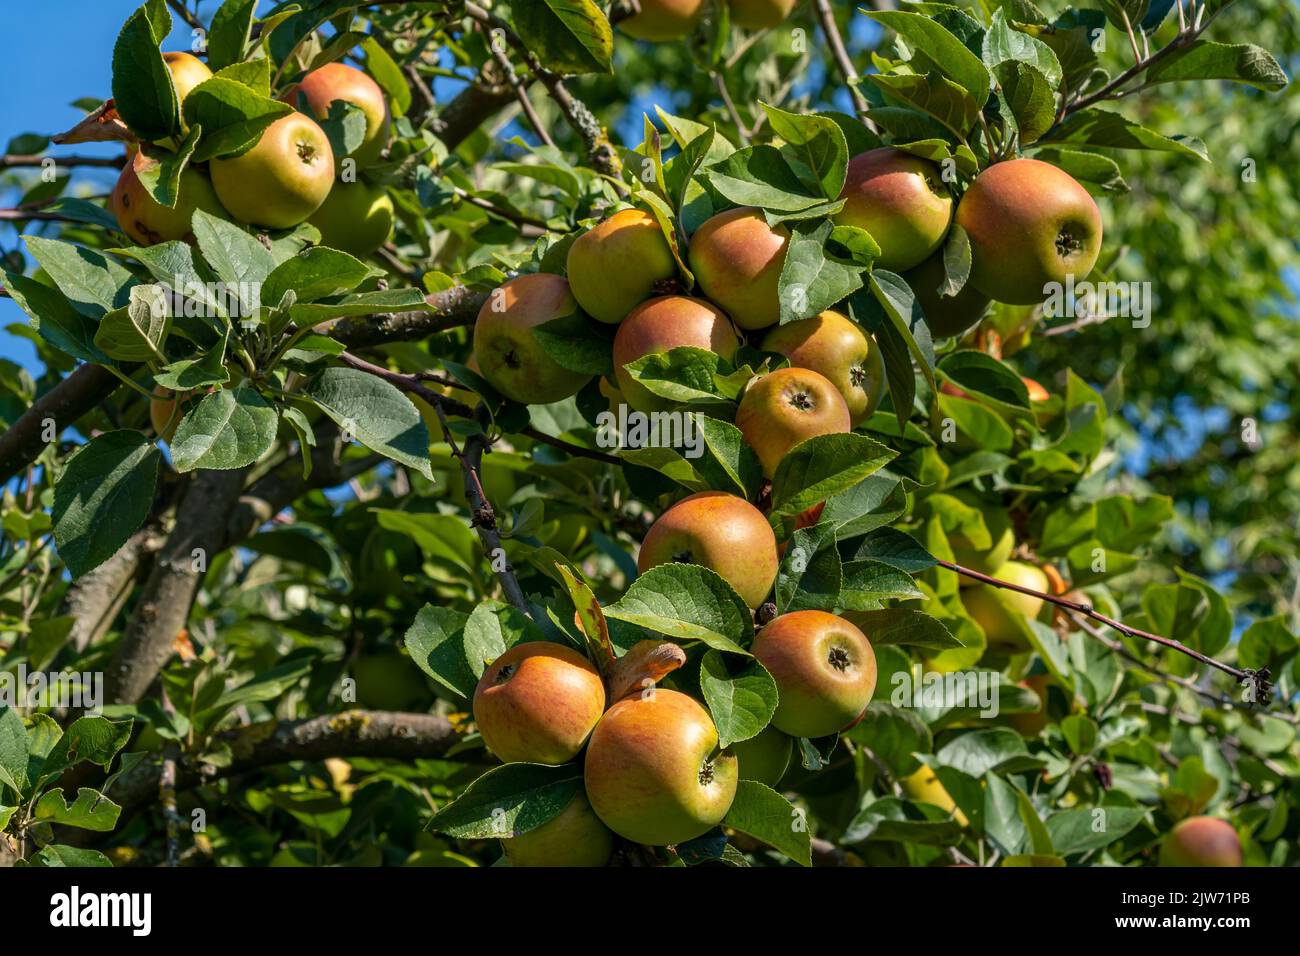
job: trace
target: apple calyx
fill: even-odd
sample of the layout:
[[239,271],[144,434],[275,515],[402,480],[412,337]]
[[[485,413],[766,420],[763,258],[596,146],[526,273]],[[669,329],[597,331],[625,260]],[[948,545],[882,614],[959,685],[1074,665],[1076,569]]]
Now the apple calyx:
[[831,649],[828,655],[828,663],[837,670],[843,672],[847,671],[852,665],[851,659],[848,654],[842,647],[836,646]]
[[814,404],[810,396],[806,391],[800,390],[790,395],[789,400],[789,404],[796,409],[803,411],[813,410]]

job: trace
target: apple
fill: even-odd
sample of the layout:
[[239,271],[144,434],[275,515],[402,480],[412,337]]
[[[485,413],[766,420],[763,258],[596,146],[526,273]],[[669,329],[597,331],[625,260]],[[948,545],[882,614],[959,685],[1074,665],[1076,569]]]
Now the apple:
[[164,441],[170,443],[185,412],[193,401],[198,397],[195,392],[185,392],[178,395],[172,390],[156,387],[150,402],[149,410],[151,423],[156,435]]
[[832,217],[836,224],[861,228],[870,233],[882,250],[875,262],[875,267],[899,273],[917,266],[939,248],[947,233],[952,217],[953,198],[933,162],[891,147],[882,147],[854,156],[848,164],[845,184],[840,195],[846,205]]
[[519,643],[505,652],[484,670],[473,696],[473,716],[488,749],[504,762],[564,763],[578,754],[601,717],[605,706],[605,689],[600,673],[584,656],[567,646],[543,641]]
[[783,22],[795,6],[796,0],[727,0],[730,13],[730,22],[735,26],[750,30],[759,30],[772,28]]
[[756,608],[768,597],[777,576],[778,562],[775,536],[768,521],[758,509],[744,499],[718,491],[705,491],[688,496],[665,511],[654,523],[644,539],[638,555],[638,572],[643,573],[656,566],[671,562],[695,564],[710,568],[730,583],[750,609]]
[[551,358],[534,335],[536,326],[579,312],[578,307],[563,276],[546,273],[522,275],[508,281],[493,292],[480,310],[473,332],[474,352],[484,378],[506,397],[525,404],[547,404],[559,401],[579,392],[592,377],[570,371]]
[[395,215],[393,202],[385,188],[360,181],[353,182],[337,181],[324,202],[307,220],[321,232],[321,244],[360,257],[371,255],[387,241],[392,232]]
[[596,727],[587,750],[584,772],[587,795],[600,820],[617,834],[638,844],[673,845],[698,837],[722,821],[734,800],[738,781],[737,759],[731,753],[718,751],[718,734],[709,713],[691,697],[673,690],[654,688],[615,702]]
[[769,331],[762,342],[762,349],[784,355],[794,367],[816,371],[831,381],[843,397],[849,410],[851,426],[855,426],[867,418],[879,405],[885,386],[885,371],[881,353],[873,338],[840,313],[828,310],[816,316],[779,325]]
[[912,799],[938,807],[950,813],[955,812],[954,819],[963,827],[969,824],[968,818],[957,807],[956,803],[937,776],[934,770],[923,764],[912,774],[899,778],[898,782],[905,793]]
[[136,152],[122,171],[109,197],[109,209],[114,214],[121,229],[136,245],[147,246],[173,240],[194,241],[191,222],[196,209],[224,219],[228,217],[208,177],[196,169],[187,166],[181,174],[177,202],[173,208],[165,207],[150,194],[139,177],[139,172],[153,162],[141,152]]
[[350,670],[356,685],[356,700],[362,707],[390,711],[426,710],[432,702],[432,694],[426,681],[418,667],[410,658],[395,651],[360,655],[351,665]]
[[613,835],[595,814],[585,794],[579,792],[560,814],[540,826],[501,842],[511,867],[602,867],[608,862],[613,850]]
[[681,296],[663,296],[650,299],[633,309],[619,326],[613,344],[613,360],[618,390],[631,408],[645,413],[673,407],[671,400],[653,394],[630,375],[623,367],[646,355],[665,352],[677,347],[693,347],[712,351],[731,362],[740,346],[740,340],[729,318],[720,309],[705,300]]
[[693,30],[705,8],[705,0],[639,0],[640,12],[617,22],[619,29],[633,38],[657,42],[684,38]]
[[859,720],[870,701],[876,685],[877,673],[875,656],[867,637],[852,622],[817,609],[781,614],[757,633],[750,652],[773,675],[780,699],[771,722],[775,728],[793,737],[817,738],[837,733]]
[[638,305],[651,296],[656,283],[676,276],[677,265],[668,242],[655,217],[639,209],[625,209],[614,214],[576,239],[570,247],[566,262],[566,271],[572,293],[579,304],[588,315],[605,324],[618,324]]
[[980,173],[961,198],[955,219],[969,235],[972,258],[970,281],[981,292],[998,301],[1018,305],[1038,304],[1048,296],[1048,284],[1065,284],[1068,275],[1082,281],[1094,267],[1101,248],[1103,229],[1100,212],[1090,193],[1071,176],[1051,164],[1033,159],[1015,159],[994,164]]
[[741,398],[735,421],[746,441],[758,456],[766,476],[772,478],[782,460],[796,445],[814,436],[848,432],[851,428],[850,412],[842,395],[830,381],[815,371],[799,368],[784,368],[765,375],[752,383]]
[[778,286],[790,234],[784,225],[769,227],[762,211],[753,207],[739,207],[715,215],[702,224],[692,237],[689,249],[689,263],[699,286],[706,296],[727,312],[741,329],[751,330],[763,329],[776,323],[780,317]]
[[241,155],[215,159],[209,164],[213,185],[222,204],[238,220],[274,229],[288,229],[304,221],[322,206],[334,183],[334,157],[327,135],[309,116],[293,112],[278,119],[265,130],[256,145]]
[[1239,836],[1233,826],[1226,821],[1206,816],[1197,816],[1185,819],[1176,824],[1164,839],[1159,854],[1159,865],[1163,867],[1239,867],[1243,865],[1243,854]]
[[[1016,653],[1029,650],[1016,615],[1029,619],[1037,617],[1043,605],[1043,599],[1018,592],[981,583],[972,587],[962,589],[960,597],[967,613],[984,631],[989,650],[995,653]],[[1049,583],[1047,577],[1039,568],[1022,562],[1008,561],[992,573],[993,577],[1046,593]]]
[[737,758],[739,778],[743,780],[752,780],[776,788],[789,766],[793,752],[794,739],[770,725],[754,737],[733,744],[730,750]]
[[908,284],[921,308],[926,326],[934,337],[941,338],[961,335],[981,320],[992,301],[968,280],[954,296],[942,296],[938,290],[946,281],[946,269],[941,249],[901,276]]
[[[296,108],[299,104],[299,94],[305,100],[308,112],[318,120],[324,120],[329,116],[331,103],[340,100],[358,107],[365,117],[366,129],[362,142],[349,156],[362,168],[374,164],[379,158],[391,135],[391,115],[382,88],[365,72],[342,63],[333,62],[311,71],[285,93],[283,100]],[[344,157],[336,157],[340,162]]]

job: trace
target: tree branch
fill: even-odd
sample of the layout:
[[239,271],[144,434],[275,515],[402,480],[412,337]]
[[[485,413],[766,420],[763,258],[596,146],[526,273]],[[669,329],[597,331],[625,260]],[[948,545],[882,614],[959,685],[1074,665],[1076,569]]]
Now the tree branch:
[[[335,757],[388,758],[410,760],[443,756],[460,738],[444,717],[425,714],[356,710],[304,719],[247,725],[218,735],[217,740],[230,746],[233,758],[228,766],[199,769],[182,764],[177,768],[175,791],[182,791],[263,767],[297,761],[315,761]],[[159,764],[141,764],[126,773],[109,789],[109,795],[127,811],[157,801],[162,770]]]
[[106,368],[86,363],[78,368],[34,402],[0,437],[0,482],[6,481],[36,459],[47,444],[43,436],[46,420],[54,422],[54,437],[104,401],[121,383]]
[[1010,582],[940,559],[935,559],[938,566],[989,585],[1036,597],[1049,603],[1092,619],[1132,638],[1149,641],[1186,655],[1201,663],[1218,669],[1231,676],[1239,682],[1251,681],[1256,687],[1255,700],[1262,704],[1268,702],[1272,685],[1266,681],[1267,673],[1236,668],[1201,653],[1173,639],[1132,627],[1096,611],[1091,605]]
[[[853,80],[857,75],[835,21],[834,13],[829,0],[814,0],[813,9],[830,48],[832,56],[853,100],[856,112],[861,116],[870,108],[868,101]],[[864,117],[864,121],[869,128],[875,131],[874,123]]]
[[7,154],[0,157],[0,169],[17,168],[42,167],[47,160],[54,160],[56,167],[94,167],[120,169],[125,163],[125,157],[97,157],[78,155],[62,157],[32,154]]

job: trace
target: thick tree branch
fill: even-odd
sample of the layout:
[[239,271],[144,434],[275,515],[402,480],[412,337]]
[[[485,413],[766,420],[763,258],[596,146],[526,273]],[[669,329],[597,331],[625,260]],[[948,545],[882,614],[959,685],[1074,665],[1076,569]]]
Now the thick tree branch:
[[[248,725],[219,735],[218,740],[229,745],[234,758],[227,767],[207,767],[204,771],[181,764],[176,771],[175,790],[182,791],[267,766],[298,761],[314,761],[337,757],[391,758],[409,760],[440,757],[460,738],[444,717],[425,714],[356,710],[305,719]],[[141,764],[122,776],[107,793],[127,811],[154,802],[158,797],[162,767],[158,764]]]
[[507,83],[500,82],[481,71],[472,83],[453,98],[437,115],[428,121],[430,130],[440,138],[449,150],[453,150],[489,118],[499,112],[515,99],[514,89]]
[[98,406],[120,385],[120,381],[102,366],[86,364],[81,366],[43,395],[0,436],[0,482],[6,481],[36,459],[47,444],[44,433],[47,421],[53,421],[54,438],[84,415]]
[[73,616],[74,622],[66,640],[79,652],[97,642],[109,629],[129,597],[135,580],[145,562],[162,547],[165,540],[160,528],[151,522],[131,537],[112,557],[74,582],[66,593],[59,614]]

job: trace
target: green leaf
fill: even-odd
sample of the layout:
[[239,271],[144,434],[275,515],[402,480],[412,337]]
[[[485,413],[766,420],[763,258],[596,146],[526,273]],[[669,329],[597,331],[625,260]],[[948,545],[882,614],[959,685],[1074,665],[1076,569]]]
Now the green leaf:
[[699,641],[714,649],[743,654],[753,635],[752,613],[732,587],[716,573],[702,566],[683,564],[664,564],[651,569],[637,578],[619,601],[604,608],[605,616],[664,636],[677,643]]
[[773,478],[771,519],[796,515],[851,488],[889,462],[897,454],[885,446],[862,435],[849,433],[817,436],[800,443],[783,458]]
[[116,755],[129,741],[133,724],[131,720],[113,721],[100,716],[83,716],[75,720],[60,737],[45,757],[40,769],[41,780],[45,781],[82,762],[88,762],[107,769]]
[[294,322],[301,326],[313,325],[330,319],[399,311],[418,311],[428,306],[425,294],[418,289],[411,288],[362,292],[344,296],[338,303],[310,303],[299,301],[290,308],[289,313]]
[[122,808],[97,791],[89,788],[80,788],[75,802],[68,805],[63,796],[63,788],[54,788],[41,796],[34,809],[35,820],[101,832],[111,831],[116,825]]
[[121,265],[104,257],[100,252],[70,243],[30,235],[24,237],[30,252],[77,311],[93,319],[99,319],[107,312],[127,304],[130,286],[134,284],[134,277]]
[[28,865],[43,867],[111,867],[112,863],[105,855],[98,851],[58,844],[53,844],[44,847],[26,861]]
[[849,612],[845,615],[847,619],[861,629],[874,648],[895,645],[908,645],[937,650],[963,646],[939,619],[913,608],[891,607],[875,610]]
[[705,167],[700,173],[719,194],[738,206],[757,206],[772,212],[797,212],[825,202],[825,196],[810,190],[776,147],[761,144],[735,151],[720,161]]
[[968,91],[978,108],[982,108],[988,97],[991,84],[989,72],[980,58],[970,51],[958,37],[938,23],[923,14],[896,10],[886,11],[868,11],[868,17],[893,30],[913,47],[922,52],[954,82]]
[[371,35],[360,44],[365,53],[367,70],[383,90],[388,100],[392,114],[397,117],[404,116],[411,104],[411,89],[400,68],[386,49]]
[[577,312],[542,323],[532,329],[533,337],[551,359],[569,371],[585,375],[613,375],[612,347],[612,337],[609,333],[609,326],[593,322]]
[[464,644],[464,633],[468,615],[452,609],[427,604],[418,612],[415,620],[405,634],[404,642],[413,661],[429,676],[445,689],[466,700],[472,699],[478,678],[470,669]]
[[[947,846],[959,843],[964,833],[963,825],[949,818],[938,807],[914,806],[896,797],[886,797],[876,800],[860,811],[848,825],[841,842],[850,846],[872,841],[889,841],[934,846]],[[935,816],[916,816],[918,812]]]
[[798,529],[792,535],[779,567],[776,585],[776,602],[780,613],[810,609],[828,611],[833,610],[840,597],[843,584],[843,570],[836,546],[833,526],[820,524],[815,527]]
[[242,154],[257,144],[266,128],[278,119],[293,112],[292,106],[255,92],[242,82],[225,76],[213,76],[190,91],[184,102],[184,117],[190,127],[200,126],[205,134],[193,157],[195,162],[206,162],[215,158]]
[[[235,224],[211,215],[197,209],[191,222],[200,252],[222,282],[230,286],[248,285],[250,290],[262,283],[276,266],[272,253],[251,234]],[[249,296],[250,301],[255,301],[255,296]],[[241,299],[245,297],[241,290]]]
[[262,289],[262,305],[275,308],[290,289],[295,293],[297,302],[312,302],[351,291],[367,279],[380,273],[346,253],[323,247],[313,247],[277,266],[267,277]]
[[708,650],[701,660],[700,679],[701,692],[708,706],[719,735],[719,747],[726,748],[739,741],[747,740],[757,735],[768,725],[777,706],[778,694],[774,679],[760,663],[751,657],[744,658],[728,657],[718,650]]
[[325,369],[308,384],[305,394],[342,428],[367,447],[413,469],[431,480],[432,470],[428,455],[429,440],[427,428],[419,412],[406,396],[393,385],[363,371],[349,368],[334,367]]
[[1140,807],[1103,806],[1104,807],[1070,809],[1052,814],[1046,821],[1046,826],[1056,852],[1063,856],[1089,852],[1106,847],[1125,836],[1145,818],[1147,811]]
[[512,8],[512,18],[518,35],[534,53],[544,67],[561,74],[612,73],[613,33],[605,14],[592,0],[541,0],[537,2],[519,4]]
[[785,141],[787,150],[794,154],[811,175],[804,178],[805,185],[820,192],[822,196],[832,200],[838,198],[844,185],[849,155],[848,146],[843,130],[834,119],[816,114],[800,114],[784,111],[766,103],[761,103],[774,133]]
[[1130,187],[1123,177],[1119,165],[1111,158],[1094,153],[1066,149],[1050,148],[1039,150],[1034,157],[1057,166],[1085,184],[1092,184],[1105,191],[1120,194],[1128,192]]
[[115,553],[142,524],[152,508],[162,454],[147,437],[133,430],[119,430],[104,433],[94,438],[73,455],[64,471],[56,481],[52,514],[55,540],[61,557],[73,577],[77,578],[101,564]]
[[4,704],[0,709],[0,785],[7,786],[15,792],[15,799],[23,797],[29,782],[28,769],[29,737],[22,718],[14,708]]
[[782,324],[817,315],[849,296],[863,285],[863,268],[855,262],[842,260],[826,253],[826,244],[835,226],[829,219],[799,221],[793,225],[778,285]]
[[83,361],[105,365],[111,364],[111,360],[94,342],[96,326],[90,319],[75,308],[61,292],[31,278],[0,269],[3,276],[4,286],[16,304],[32,319],[33,325],[42,338],[55,348]]
[[893,98],[931,117],[959,139],[963,139],[978,121],[980,106],[966,89],[954,83],[936,70],[926,74],[869,74],[864,77]]
[[1224,44],[1198,38],[1193,43],[1174,52],[1148,69],[1144,78],[1148,84],[1171,82],[1208,80],[1226,80],[1243,83],[1267,91],[1280,90],[1288,84],[1288,78],[1276,59],[1266,50],[1253,44]]
[[128,127],[143,140],[159,140],[171,136],[179,127],[178,102],[169,71],[160,51],[160,42],[170,31],[170,17],[160,3],[153,10],[163,9],[168,25],[151,21],[150,4],[143,4],[128,18],[117,38],[112,56],[112,91],[115,108]]
[[723,825],[744,833],[772,847],[803,866],[811,866],[811,838],[808,824],[801,810],[794,807],[785,797],[763,784],[754,781],[742,780],[738,784],[735,798],[723,821]]
[[210,25],[208,39],[208,66],[214,73],[228,66],[238,63],[243,60],[245,51],[250,39],[252,23],[256,14],[257,0],[226,0],[213,15]]
[[162,347],[171,329],[172,317],[168,307],[166,290],[159,284],[133,286],[130,290],[129,304],[103,315],[95,335],[95,345],[111,358],[127,362],[165,361]]
[[1004,9],[1000,8],[994,12],[990,26],[984,35],[982,47],[983,61],[1001,83],[1005,83],[996,68],[1007,62],[1023,64],[1041,75],[1047,81],[1049,98],[1060,86],[1063,76],[1061,64],[1056,54],[1047,44],[1033,36],[1012,28],[1008,22]]
[[512,763],[491,769],[469,785],[457,799],[435,813],[429,822],[429,829],[457,839],[511,838],[527,832],[551,820],[566,808],[582,789],[582,771],[580,765],[570,764],[555,766],[524,763]]
[[1135,149],[1165,151],[1208,161],[1208,153],[1204,143],[1193,137],[1167,137],[1148,129],[1117,113],[1092,107],[1073,114],[1057,127],[1054,135],[1040,141],[1044,143],[1124,149]]
[[1056,116],[1056,99],[1049,81],[1037,68],[1026,63],[1016,62],[1003,62],[994,67],[994,72],[1000,86],[999,97],[1005,104],[1020,135],[1020,142],[1026,145],[1032,143],[1053,127]]
[[181,472],[202,469],[227,470],[241,468],[260,459],[274,445],[278,421],[276,410],[252,386],[242,385],[234,389],[222,389],[205,396],[188,410],[182,419],[170,444],[175,468]]
[[514,606],[490,598],[476,606],[465,622],[463,637],[465,660],[476,682],[491,663],[516,644],[545,640],[545,635],[533,620]]

